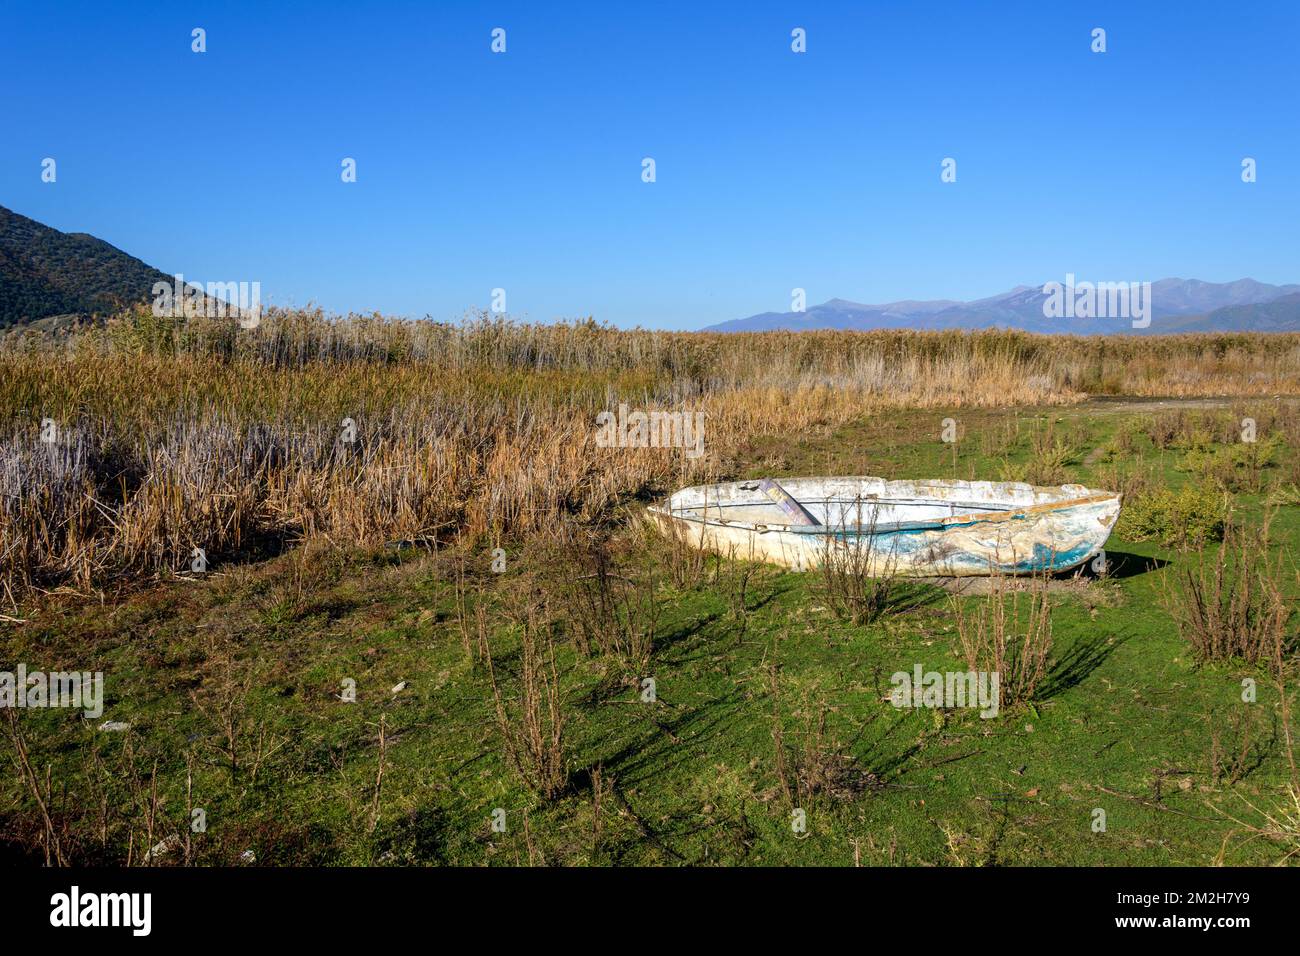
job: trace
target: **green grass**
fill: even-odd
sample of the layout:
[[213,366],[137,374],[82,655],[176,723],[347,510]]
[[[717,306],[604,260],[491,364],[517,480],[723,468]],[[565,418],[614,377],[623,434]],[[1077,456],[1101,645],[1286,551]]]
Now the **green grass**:
[[[47,597],[0,637],[4,665],[105,671],[107,720],[130,721],[127,733],[94,732],[78,713],[25,711],[19,719],[35,767],[51,769],[53,814],[77,860],[123,862],[129,842],[140,860],[155,761],[159,808],[152,841],[184,830],[188,765],[194,804],[207,812],[208,832],[194,837],[195,861],[233,863],[249,849],[259,863],[648,864],[1207,864],[1227,845],[1226,862],[1264,865],[1282,856],[1270,842],[1229,839],[1234,826],[1216,808],[1249,817],[1245,802],[1276,804],[1286,780],[1276,690],[1265,671],[1228,665],[1196,667],[1159,600],[1161,582],[1186,554],[1111,538],[1115,576],[1054,591],[1055,663],[1039,702],[985,721],[971,711],[897,711],[886,701],[897,670],[961,670],[948,594],[933,587],[920,606],[862,628],[842,623],[823,606],[816,576],[752,567],[742,623],[733,596],[746,567],[712,559],[700,585],[678,591],[655,573],[661,610],[656,651],[646,673],[632,673],[610,657],[583,657],[561,642],[557,661],[568,719],[571,786],[551,804],[527,792],[504,757],[485,669],[466,658],[456,620],[455,577],[461,555],[493,609],[494,649],[508,694],[518,667],[517,635],[500,614],[539,587],[559,607],[568,581],[541,542],[507,543],[507,572],[490,574],[488,544],[455,551],[291,552],[254,566],[217,568],[196,583],[134,584],[102,601],[67,595]],[[1109,463],[1097,454],[1137,413],[1122,406],[1089,405],[1071,409],[897,413],[793,444],[765,440],[747,450],[744,475],[860,474],[997,478],[998,469],[1032,464],[1034,430],[1049,426],[1064,440],[1069,479],[1090,484]],[[823,713],[827,740],[842,750],[850,792],[802,800],[808,832],[795,834],[776,768],[775,719],[792,754],[807,749]],[[39,815],[16,773],[0,784],[0,847],[11,858],[39,858]],[[1232,784],[1211,772],[1212,729],[1227,737],[1249,707],[1255,735],[1248,774]],[[629,523],[615,523],[615,548],[631,574],[660,569],[666,549]],[[1141,435],[1135,445],[1157,480],[1176,487],[1189,480],[1183,450],[1158,451]],[[1294,554],[1300,514],[1287,506],[1274,521],[1274,542]],[[219,715],[236,701],[236,769],[226,760]],[[386,742],[382,788],[375,804],[381,719]],[[959,423],[957,448],[939,441],[947,417]],[[639,679],[654,677],[658,702],[641,702]],[[1258,703],[1241,703],[1241,680],[1259,682]],[[1238,495],[1242,514],[1258,519],[1258,497]],[[506,832],[490,828],[493,809],[506,810]],[[356,703],[338,699],[348,679],[356,683]],[[1091,829],[1097,808],[1106,811],[1106,832]],[[769,669],[775,667],[779,691],[774,712]]]

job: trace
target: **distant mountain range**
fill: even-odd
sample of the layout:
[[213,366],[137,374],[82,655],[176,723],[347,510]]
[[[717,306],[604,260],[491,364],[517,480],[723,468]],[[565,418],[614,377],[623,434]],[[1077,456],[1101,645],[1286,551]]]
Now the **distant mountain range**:
[[[1062,311],[1043,286],[1019,286],[997,296],[966,302],[947,300],[918,301],[914,299],[872,306],[835,298],[801,312],[768,312],[711,326],[706,331],[740,332],[773,330],[854,329],[860,330],[889,328],[938,329],[1011,328],[1040,333],[1104,334],[1109,333],[1161,334],[1195,332],[1248,331],[1300,331],[1300,284],[1274,285],[1243,279],[1222,284],[1191,279],[1166,278],[1150,283],[1149,326],[1135,329],[1132,317],[1080,317],[1072,311]],[[1086,294],[1082,278],[1072,287],[1076,296]],[[1146,309],[1144,293],[1135,293],[1134,305],[1139,298]],[[1069,286],[1060,291],[1069,299]]]
[[[1106,318],[1078,317],[1074,310],[1052,313],[1052,298],[1041,285],[1017,287],[999,295],[968,302],[949,300],[908,300],[873,306],[835,298],[801,312],[769,312],[710,326],[708,331],[735,331],[908,328],[913,329],[967,329],[997,327],[1056,334],[1224,332],[1229,331],[1300,331],[1300,284],[1272,285],[1247,279],[1224,283],[1168,278],[1151,283],[1149,301],[1139,295],[1151,323],[1145,328],[1134,328],[1131,317]],[[112,313],[125,306],[150,300],[155,282],[173,283],[171,277],[100,239],[83,233],[64,233],[0,206],[0,329],[16,325],[59,326],[78,318]],[[1071,299],[1085,287],[1081,280],[1064,296]]]
[[155,281],[172,282],[172,278],[104,241],[84,233],[64,233],[0,206],[0,329],[10,326],[111,313],[127,305],[150,300]]

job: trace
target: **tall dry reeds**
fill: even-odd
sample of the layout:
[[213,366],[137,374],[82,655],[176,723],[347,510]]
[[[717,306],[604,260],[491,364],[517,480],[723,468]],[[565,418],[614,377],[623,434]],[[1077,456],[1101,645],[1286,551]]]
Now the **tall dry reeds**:
[[742,386],[788,387],[794,382],[863,391],[923,404],[941,393],[967,397],[951,404],[1004,404],[1089,393],[1177,396],[1264,395],[1300,392],[1300,335],[1236,333],[1159,336],[1044,336],[1009,330],[916,332],[907,330],[784,332],[728,334],[616,329],[590,321],[529,325],[482,313],[458,323],[401,320],[375,315],[326,316],[322,311],[270,309],[256,330],[243,330],[233,321],[203,318],[159,319],[140,309],[69,339],[13,331],[5,337],[5,352],[154,354],[251,362],[276,368],[303,367],[320,363],[419,364],[459,373],[492,368],[528,372],[598,371],[643,373],[661,398]]
[[[214,562],[284,540],[317,539],[346,543],[535,531],[563,517],[599,518],[620,502],[714,475],[754,438],[808,433],[893,407],[999,406],[1073,401],[1089,389],[1120,389],[1133,394],[1246,394],[1300,390],[1300,336],[1208,336],[1138,339],[1050,338],[1011,332],[772,333],[735,335],[615,330],[589,322],[534,326],[483,316],[456,324],[271,309],[254,331],[220,319],[159,319],[141,310],[67,337],[20,331],[4,336],[0,354],[0,591],[66,581],[85,588],[110,576],[184,572],[196,547]],[[594,417],[622,402],[641,410],[672,409],[705,415],[704,455],[689,459],[678,449],[596,447]]]

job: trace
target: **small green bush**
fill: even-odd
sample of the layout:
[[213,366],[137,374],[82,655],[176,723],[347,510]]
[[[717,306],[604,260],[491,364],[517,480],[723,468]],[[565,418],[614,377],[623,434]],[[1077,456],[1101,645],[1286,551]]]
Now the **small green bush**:
[[1277,458],[1283,446],[1275,435],[1261,441],[1214,447],[1210,449],[1195,449],[1188,454],[1182,469],[1197,475],[1224,491],[1235,493],[1242,492],[1259,493],[1265,484],[1263,470],[1275,467]]
[[1167,545],[1180,547],[1195,546],[1210,540],[1221,540],[1229,509],[1229,498],[1213,486],[1187,484],[1176,491],[1166,488],[1142,491],[1132,500],[1125,502],[1116,531],[1121,538],[1131,541],[1157,540]]

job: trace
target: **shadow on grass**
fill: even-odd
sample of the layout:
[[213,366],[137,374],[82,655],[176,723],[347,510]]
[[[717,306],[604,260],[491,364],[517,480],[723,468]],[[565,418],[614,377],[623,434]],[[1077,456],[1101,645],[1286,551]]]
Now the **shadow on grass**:
[[1123,552],[1106,551],[1106,555],[1108,563],[1107,576],[1116,579],[1123,579],[1135,577],[1161,569],[1171,563],[1165,559]]
[[886,614],[906,613],[934,605],[946,599],[947,593],[943,588],[928,581],[902,581],[892,586],[887,602]]
[[867,720],[862,729],[851,741],[849,745],[855,760],[869,771],[876,779],[881,787],[893,787],[906,772],[909,763],[921,750],[922,739],[918,737],[909,742],[901,743],[896,736],[896,732],[902,731],[909,726],[909,713],[903,712],[886,725],[883,733],[867,742],[865,749],[859,750],[868,728],[875,722],[875,717]]
[[1044,700],[1058,695],[1081,683],[1128,639],[1099,634],[1077,639],[1065,654],[1056,660],[1049,672],[1037,696]]
[[405,815],[378,828],[371,838],[373,854],[377,860],[398,865],[438,865],[448,863],[449,824],[445,811],[437,805],[424,805],[408,811]]
[[663,771],[666,766],[679,765],[692,759],[691,748],[696,751],[695,759],[706,759],[711,750],[705,745],[725,735],[741,718],[746,699],[742,688],[738,687],[722,698],[710,701],[707,709],[683,707],[677,714],[660,717],[658,713],[669,709],[662,704],[653,705],[637,704],[628,705],[644,709],[640,713],[646,720],[641,733],[630,739],[622,746],[589,765],[598,763],[615,774],[622,781],[632,784],[638,783],[646,775]]
[[[773,745],[764,739],[755,752],[748,730],[755,719],[767,720],[753,712],[755,703],[739,686],[723,697],[709,702],[707,709],[691,707],[665,719],[648,712],[648,725],[621,746],[571,774],[571,786],[577,793],[592,793],[592,770],[598,765],[612,784],[611,799],[635,830],[602,844],[602,856],[610,862],[643,861],[648,853],[681,863],[745,862],[756,844],[759,830],[770,826],[772,809],[764,800],[745,800],[707,810],[689,805],[691,797],[681,788],[667,806],[638,798],[647,781],[671,772],[691,775],[691,764],[712,765],[730,750],[728,740],[741,747],[732,754],[735,761],[749,765],[743,773],[774,774],[775,755],[767,749]],[[886,789],[908,789],[898,781],[921,746],[920,740],[906,737],[910,714],[891,719],[868,718],[851,738],[822,751],[792,728],[786,744],[793,743],[790,774],[801,779],[801,762],[841,777],[854,774],[862,782],[844,787],[844,792],[820,791],[805,797],[824,807],[846,806]]]

